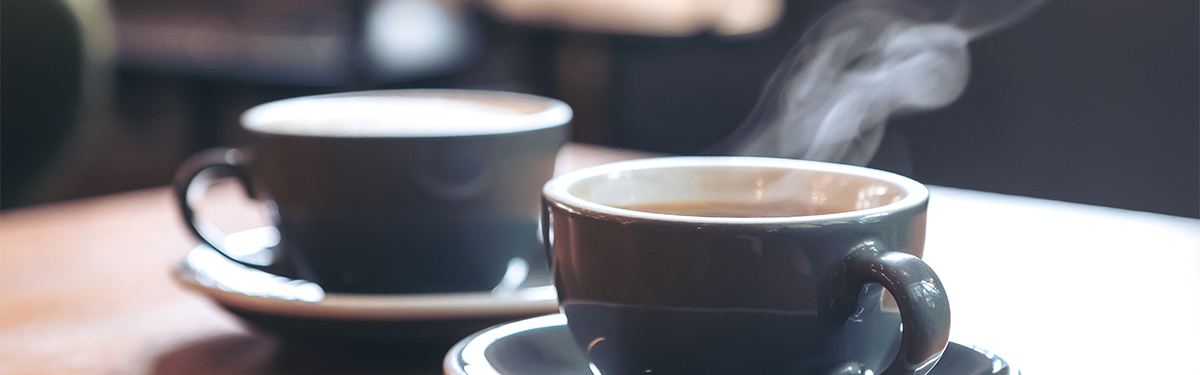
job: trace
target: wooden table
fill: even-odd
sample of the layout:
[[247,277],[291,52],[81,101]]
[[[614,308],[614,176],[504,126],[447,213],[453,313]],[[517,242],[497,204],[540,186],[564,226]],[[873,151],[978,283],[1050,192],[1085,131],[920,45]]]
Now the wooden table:
[[[925,258],[941,276],[951,299],[953,312],[952,339],[990,349],[1020,366],[1026,374],[1109,373],[1197,373],[1194,361],[1200,351],[1200,220],[945,188],[933,187]],[[368,373],[439,374],[438,363],[425,360],[390,362],[285,345],[273,338],[244,328],[234,317],[202,296],[185,290],[170,279],[169,271],[196,244],[179,220],[169,189],[160,188],[0,212],[0,374],[153,374]],[[570,144],[560,158],[560,171],[638,156],[634,154]]]

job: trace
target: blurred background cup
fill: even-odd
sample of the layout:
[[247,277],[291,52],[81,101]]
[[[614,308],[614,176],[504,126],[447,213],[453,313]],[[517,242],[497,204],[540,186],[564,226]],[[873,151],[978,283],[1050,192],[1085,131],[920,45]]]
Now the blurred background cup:
[[545,231],[559,302],[573,336],[601,374],[728,374],[732,373],[857,374],[925,374],[939,360],[948,340],[951,310],[939,278],[921,261],[928,190],[920,183],[893,173],[846,165],[782,159],[742,157],[670,157],[621,162],[577,171],[553,179],[543,188]]
[[[256,106],[242,115],[242,126],[255,137],[249,147],[208,149],[195,154],[178,169],[174,186],[185,223],[199,239],[241,264],[279,274],[315,282],[328,292],[363,293],[440,293],[490,290],[520,285],[532,266],[543,266],[538,228],[538,189],[552,176],[555,157],[566,138],[572,110],[562,101],[531,95],[489,91],[449,90],[392,90],[345,93],[289,99]],[[278,245],[266,251],[246,251],[211,222],[195,215],[207,188],[219,177],[235,177],[251,197],[265,200],[273,226],[260,229],[268,238],[277,233]]]

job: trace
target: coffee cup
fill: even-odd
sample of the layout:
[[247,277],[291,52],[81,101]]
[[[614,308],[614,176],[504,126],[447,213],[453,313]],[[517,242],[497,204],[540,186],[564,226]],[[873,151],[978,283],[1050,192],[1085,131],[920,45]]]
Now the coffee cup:
[[[525,94],[462,90],[393,90],[345,93],[289,99],[255,106],[241,116],[242,125],[254,138],[246,148],[205,150],[191,157],[177,171],[174,186],[185,224],[201,241],[243,265],[314,282],[329,293],[447,293],[485,291],[518,285],[530,266],[545,265],[539,231],[539,189],[552,176],[555,158],[567,135],[571,109],[561,101]],[[217,176],[235,176],[251,197],[266,201],[279,242],[264,259],[250,259],[229,248],[226,234],[195,214],[205,190]]]
[[896,174],[854,166],[795,160],[749,157],[667,157],[620,162],[571,172],[552,179],[543,189],[543,231],[560,306],[570,331],[599,374],[924,374],[936,364],[948,342],[950,312],[945,290],[935,273],[921,260],[928,193],[922,184]]

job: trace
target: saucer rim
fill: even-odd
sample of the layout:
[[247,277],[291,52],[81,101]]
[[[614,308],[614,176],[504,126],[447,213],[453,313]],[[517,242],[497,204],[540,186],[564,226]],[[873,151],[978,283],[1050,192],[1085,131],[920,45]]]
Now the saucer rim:
[[[470,375],[463,370],[460,364],[465,348],[477,339],[485,334],[502,328],[537,320],[553,321],[557,323],[539,325],[521,330],[517,332],[533,329],[542,329],[557,326],[565,326],[566,318],[562,313],[554,313],[495,325],[478,331],[460,340],[454,344],[443,358],[442,363],[442,375]],[[976,345],[950,340],[946,346],[955,345],[978,353],[994,360],[999,359],[1007,367],[1009,375],[1019,375],[1023,374],[1020,368],[1007,359],[988,350]],[[993,375],[998,373],[994,368]]]
[[419,294],[352,294],[327,292],[321,301],[309,302],[271,297],[250,295],[204,284],[198,279],[196,271],[184,260],[171,273],[173,279],[182,286],[205,296],[226,307],[273,315],[305,318],[373,321],[404,320],[444,320],[526,316],[554,313],[558,311],[556,295],[540,288],[554,288],[550,285],[517,291],[510,295],[497,295],[490,292],[439,293]]

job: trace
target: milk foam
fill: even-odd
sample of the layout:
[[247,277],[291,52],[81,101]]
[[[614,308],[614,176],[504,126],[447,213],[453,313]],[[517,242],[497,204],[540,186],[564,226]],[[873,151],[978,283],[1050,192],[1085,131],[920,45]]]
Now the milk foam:
[[335,137],[408,137],[453,136],[507,133],[555,126],[568,122],[572,113],[564,103],[529,96],[510,94],[485,95],[444,94],[438,90],[429,93],[415,92],[377,93],[300,98],[270,103],[252,109],[243,116],[243,123],[247,129],[265,133]]

